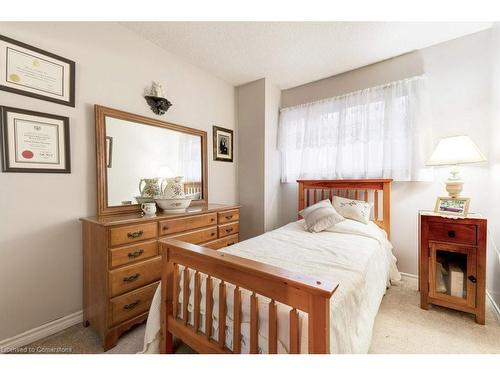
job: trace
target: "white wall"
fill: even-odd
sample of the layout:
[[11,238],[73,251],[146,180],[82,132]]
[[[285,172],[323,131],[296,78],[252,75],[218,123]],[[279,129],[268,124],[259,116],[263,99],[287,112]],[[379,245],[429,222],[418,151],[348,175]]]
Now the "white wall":
[[498,306],[500,306],[500,201],[500,107],[500,24],[497,22],[492,30],[492,67],[491,92],[492,96],[491,115],[490,158],[490,182],[488,198],[490,199],[489,210],[488,214],[489,238],[487,277],[487,288],[490,294]]
[[[424,64],[424,71],[428,78],[432,120],[435,143],[444,136],[463,134],[469,135],[487,156],[489,151],[490,98],[489,94],[490,76],[490,31],[485,31],[420,50]],[[393,199],[393,242],[401,271],[416,274],[418,258],[417,245],[418,240],[417,219],[417,209],[433,209],[436,196],[447,195],[442,182],[447,179],[448,168],[435,170],[435,183],[395,183]],[[488,201],[485,192],[485,184],[488,179],[488,166],[475,166],[462,168],[465,181],[463,195],[471,198],[471,211],[487,214]]]
[[[0,91],[0,104],[70,117],[72,174],[46,174],[0,173],[0,286],[0,340],[20,333],[50,321],[80,310],[82,306],[82,255],[80,217],[94,215],[96,211],[95,149],[93,107],[95,103],[208,131],[209,199],[212,203],[237,203],[236,177],[237,157],[234,163],[214,162],[212,156],[212,124],[234,129],[235,116],[233,87],[164,51],[125,28],[113,23],[0,23],[1,34],[76,61],[76,108],[70,107]],[[153,79],[163,83],[166,94],[173,105],[166,115],[159,117],[152,113],[141,95]]]
[[[490,96],[490,30],[429,47],[417,52],[386,61],[314,83],[282,91],[282,107],[293,105],[353,91],[425,72],[428,78],[435,141],[444,136],[462,134],[470,135],[483,152],[488,156],[489,145]],[[392,208],[392,240],[398,260],[399,270],[416,275],[418,258],[417,245],[418,239],[417,220],[419,209],[433,209],[436,197],[445,194],[443,182],[447,175],[447,169],[438,169],[435,174],[435,181],[428,183],[406,182],[397,182],[393,184]],[[487,166],[463,168],[463,174],[466,181],[463,194],[472,198],[471,211],[486,213],[489,200],[485,190],[489,178]],[[297,204],[297,189],[296,184],[283,185],[283,222],[296,220]]]

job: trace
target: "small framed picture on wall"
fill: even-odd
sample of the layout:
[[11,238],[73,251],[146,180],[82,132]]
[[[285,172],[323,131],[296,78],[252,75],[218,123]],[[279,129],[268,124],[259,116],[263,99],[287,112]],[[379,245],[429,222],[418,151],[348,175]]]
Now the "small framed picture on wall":
[[65,58],[4,36],[0,35],[0,90],[53,102],[73,107],[75,107],[75,63]]
[[216,126],[213,126],[213,156],[214,160],[219,161],[233,162],[233,130],[228,129]]
[[15,108],[0,106],[0,121],[2,152],[2,172],[43,173],[71,173],[70,162],[70,147],[69,118],[61,116]]

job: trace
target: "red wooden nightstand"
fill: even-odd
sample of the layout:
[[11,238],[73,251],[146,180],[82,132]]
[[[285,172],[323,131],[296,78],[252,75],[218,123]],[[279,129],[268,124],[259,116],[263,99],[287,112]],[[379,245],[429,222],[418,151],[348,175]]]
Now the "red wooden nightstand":
[[464,218],[448,217],[428,211],[419,211],[419,281],[422,309],[428,309],[430,303],[474,314],[476,322],[480,324],[485,324],[485,285],[487,220],[476,214],[471,214]]

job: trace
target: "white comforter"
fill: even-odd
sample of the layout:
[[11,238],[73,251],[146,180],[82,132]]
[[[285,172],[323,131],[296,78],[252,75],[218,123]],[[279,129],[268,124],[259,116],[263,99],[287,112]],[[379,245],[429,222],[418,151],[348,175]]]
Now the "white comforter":
[[[396,267],[396,260],[392,253],[392,246],[386,237],[385,232],[371,222],[367,225],[350,220],[342,222],[321,233],[310,233],[304,230],[303,219],[262,235],[236,244],[221,251],[317,277],[323,280],[332,280],[340,284],[330,301],[330,353],[367,353],[370,345],[373,325],[381,300],[390,281],[397,281],[401,279]],[[144,343],[144,353],[159,353],[160,307],[160,286],[154,296],[147,324]],[[283,353],[288,351],[288,307],[278,304],[278,322],[285,322],[278,325],[278,350]],[[267,299],[259,296],[259,351],[267,353]],[[249,351],[249,294],[243,291],[242,322],[242,354]],[[227,346],[232,347],[232,286],[228,286],[227,301],[226,340]],[[307,317],[301,314],[301,352],[307,352]],[[214,337],[217,337],[217,317],[218,307],[217,284],[214,288],[213,330]],[[205,292],[202,282],[201,314],[203,315]],[[192,316],[193,297],[191,295],[188,307]]]

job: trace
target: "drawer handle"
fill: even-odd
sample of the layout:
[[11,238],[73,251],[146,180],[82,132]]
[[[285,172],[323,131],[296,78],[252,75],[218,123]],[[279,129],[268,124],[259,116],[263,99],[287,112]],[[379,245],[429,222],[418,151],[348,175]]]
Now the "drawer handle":
[[449,230],[448,233],[448,237],[453,238],[457,237],[456,236],[456,234],[454,230]]
[[129,253],[128,252],[128,257],[130,258],[134,258],[138,257],[144,253],[144,250],[143,249],[139,249],[139,250]]
[[125,310],[129,310],[134,308],[138,305],[140,304],[141,300],[137,300],[129,304],[124,305],[123,308]]
[[213,232],[209,234],[211,235],[209,236],[214,236],[216,234]]
[[143,231],[141,230],[133,232],[128,232],[127,234],[128,238],[137,238],[143,235]]
[[165,231],[169,229],[169,227],[168,226],[164,226],[163,229]]
[[216,220],[213,218],[211,218],[212,223],[214,221]]
[[141,274],[137,273],[136,274],[126,277],[123,278],[123,281],[126,282],[132,282],[136,280],[137,280],[140,275]]
[[234,228],[229,228],[225,230],[227,232],[225,233],[229,233],[232,232]]
[[229,220],[233,218],[232,214],[231,216],[225,216],[226,219]]
[[472,283],[476,283],[477,281],[476,277],[472,275],[468,276],[468,278]]

